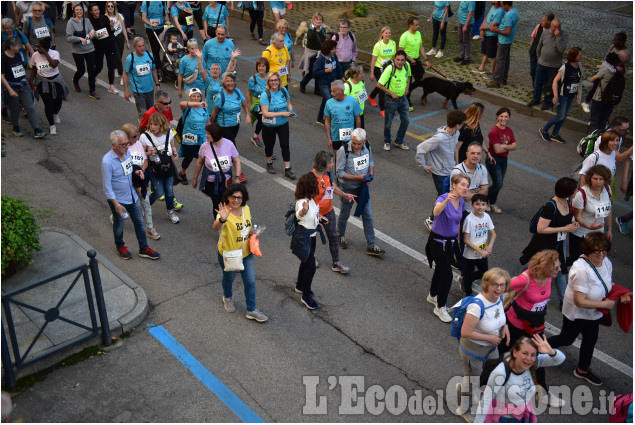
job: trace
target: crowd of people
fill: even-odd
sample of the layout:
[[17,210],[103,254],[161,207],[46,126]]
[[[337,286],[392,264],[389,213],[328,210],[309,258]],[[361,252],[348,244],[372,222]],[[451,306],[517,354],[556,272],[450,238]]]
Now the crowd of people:
[[[430,19],[434,33],[431,49],[426,52],[416,16],[408,18],[408,29],[395,41],[390,27],[382,27],[372,51],[370,81],[376,83],[369,97],[366,90],[364,69],[357,61],[357,44],[349,19],[340,19],[338,32],[328,37],[321,13],[314,13],[306,35],[306,47],[297,67],[303,71],[300,93],[314,80],[315,93],[322,97],[315,121],[324,127],[326,146],[315,155],[311,171],[297,178],[291,164],[293,110],[289,76],[296,65],[286,12],[291,2],[270,2],[276,27],[269,44],[263,41],[264,2],[242,2],[251,19],[251,38],[265,48],[254,67],[237,79],[237,58],[242,54],[229,36],[229,14],[225,2],[162,2],[141,2],[140,13],[151,51],[146,50],[146,40],[134,31],[134,10],[124,2],[72,3],[65,32],[77,70],[72,78],[74,91],[81,92],[80,80],[87,72],[89,98],[100,100],[95,81],[106,59],[108,92],[117,94],[115,72],[120,76],[125,99],[134,98],[139,122],[125,124],[110,134],[111,149],[102,159],[103,190],[109,204],[116,251],[123,260],[133,257],[123,239],[124,222],[129,218],[133,223],[141,257],[157,260],[161,255],[149,247],[147,238],[160,239],[151,210],[158,199],[165,202],[167,220],[180,223],[174,184],[190,184],[187,171],[195,160],[191,184],[212,200],[213,230],[219,233],[217,258],[222,269],[223,307],[228,312],[236,311],[231,289],[237,271],[242,275],[248,318],[263,323],[269,318],[256,308],[253,227],[245,174],[240,162],[238,137],[241,121],[253,127],[251,143],[264,150],[266,171],[276,175],[274,147],[278,140],[286,178],[296,181],[291,251],[300,261],[295,290],[310,311],[319,307],[311,289],[318,262],[315,258],[317,235],[329,243],[332,271],[347,275],[351,269],[342,263],[338,252],[349,248],[345,232],[353,204],[355,217],[361,215],[368,256],[381,256],[386,252],[376,244],[370,195],[375,165],[364,117],[365,103],[377,108],[384,121],[383,149],[410,149],[406,142],[412,91],[422,86],[428,57],[443,58],[451,10],[449,2],[435,2]],[[632,195],[632,181],[627,180],[633,147],[620,152],[623,137],[630,131],[630,120],[618,115],[605,130],[617,99],[605,96],[631,60],[623,37],[619,33],[597,74],[592,79],[591,130],[596,131],[577,180],[565,176],[556,182],[553,198],[540,207],[530,226],[533,237],[518,259],[528,269],[512,279],[507,271],[488,265],[496,240],[494,221],[488,213],[502,214],[498,202],[507,170],[508,155],[519,147],[510,125],[511,110],[504,106],[495,112],[496,122],[485,141],[480,123],[485,107],[476,101],[464,111],[451,110],[434,135],[417,146],[415,160],[432,179],[438,196],[425,223],[430,233],[425,250],[433,274],[427,299],[442,322],[453,322],[448,297],[455,267],[462,273],[459,282],[468,301],[458,346],[465,377],[457,392],[471,394],[477,421],[533,420],[533,394],[552,406],[563,407],[564,401],[548,390],[544,367],[562,364],[565,355],[555,348],[572,344],[581,333],[582,341],[575,376],[597,386],[603,383],[589,368],[600,325],[615,304],[631,307],[632,292],[612,282],[612,265],[607,255],[611,248],[617,162],[625,165],[620,190]],[[33,94],[42,98],[50,135],[56,135],[62,104],[70,92],[58,69],[61,59],[55,47],[55,26],[43,13],[53,2],[16,2],[16,20],[2,19],[4,50],[2,56],[3,120],[12,123],[14,136],[23,136],[18,121],[22,107],[37,138],[45,137],[35,114]],[[558,133],[571,107],[582,96],[581,48],[567,49],[568,37],[560,20],[547,13],[532,34],[530,60],[534,91],[529,107],[543,102],[542,110],[557,105],[559,112],[538,131],[544,140],[565,143]],[[482,38],[482,63],[473,71],[484,75],[490,88],[509,82],[510,45],[514,42],[519,16],[512,2],[493,2],[489,12],[476,13],[476,2],[461,1],[457,12],[459,51],[456,62],[471,64],[473,31]],[[544,322],[553,280],[563,316],[561,335],[544,338]],[[162,56],[172,55],[181,118],[175,131],[169,127],[173,119],[170,94],[161,88],[167,72]],[[471,388],[468,377],[480,375],[488,359],[500,357],[501,362],[491,373],[484,388]],[[620,233],[627,234],[631,215],[615,218]],[[164,52],[160,39],[169,23],[174,25]],[[394,140],[391,125],[397,112],[401,120]],[[341,198],[339,218],[333,210],[334,194]],[[480,278],[480,292],[474,297],[472,284]],[[494,381],[503,375],[505,392]],[[500,414],[501,404],[515,407]],[[194,23],[199,29],[200,39],[194,38]],[[246,81],[245,95],[237,84]],[[491,73],[484,71],[489,58]]]

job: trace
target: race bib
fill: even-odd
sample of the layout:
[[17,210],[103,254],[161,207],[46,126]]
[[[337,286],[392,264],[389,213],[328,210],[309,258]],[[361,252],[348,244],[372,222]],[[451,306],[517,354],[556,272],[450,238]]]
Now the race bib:
[[160,23],[160,19],[151,19],[149,21],[151,24],[155,24],[155,22],[158,26]]
[[39,39],[39,38],[50,37],[49,27],[41,27],[39,28],[34,29],[35,36]]
[[262,122],[265,124],[274,125],[276,124],[276,117],[265,117],[263,114],[262,118]]
[[188,15],[190,16],[186,16],[185,18],[187,26],[192,26],[194,21],[194,19],[193,15]]
[[568,89],[570,94],[577,93],[579,90],[580,84],[576,84],[578,83],[574,84],[571,84],[569,88]]
[[531,307],[531,311],[539,312],[544,310],[549,300],[548,299],[544,301],[539,303],[534,304],[532,308]]
[[355,171],[362,171],[367,169],[369,165],[369,156],[370,155],[366,154],[365,155],[355,158],[353,158],[353,162]]
[[223,169],[227,169],[230,168],[230,160],[229,156],[222,156],[217,159],[220,163],[221,165],[220,169],[215,159],[210,159],[210,161],[211,169],[215,172],[219,172]]
[[284,76],[288,75],[288,70],[286,64],[285,66],[281,66],[278,71],[278,72],[280,76]]
[[241,118],[240,113],[239,111],[236,115],[236,120],[238,124],[241,122]]
[[116,27],[115,31],[114,32],[114,36],[118,36],[122,32],[122,28],[120,27]]
[[557,237],[557,242],[566,240],[567,232],[558,232]]
[[[488,245],[488,241],[485,241],[485,242],[479,245],[478,244],[478,248],[481,250],[484,250],[487,246]],[[478,251],[474,250],[474,254],[476,255],[480,255],[480,253]]]
[[87,45],[91,43],[91,42],[90,38],[86,38],[84,42],[82,43],[86,45]]
[[183,135],[183,142],[187,144],[197,144],[198,140],[198,136],[194,134],[188,133],[184,134]]
[[151,70],[150,64],[138,64],[140,65],[136,65],[136,71],[138,76],[144,76],[150,74]]
[[339,129],[339,135],[340,141],[347,141],[351,139],[353,129],[351,128],[346,128],[342,129]]
[[334,187],[326,187],[325,190],[323,198],[324,199],[328,200],[333,199],[334,189]]
[[607,203],[603,203],[599,204],[596,208],[595,214],[595,218],[603,218],[608,217],[611,211],[611,203],[609,202]]
[[144,162],[144,158],[142,153],[140,152],[133,152],[135,153],[131,153],[131,159],[133,164],[135,165],[142,166]]
[[123,167],[124,175],[126,176],[132,173],[133,169],[133,164],[132,159],[130,156],[129,158],[121,163],[122,167]]
[[357,97],[358,103],[363,104],[368,98],[367,92],[364,90],[363,90],[357,94]]
[[17,79],[18,78],[26,76],[25,75],[25,71],[22,63],[11,68],[12,69],[13,77]]
[[98,39],[102,39],[108,37],[108,33],[106,28],[103,28],[96,31],[95,34]]
[[37,64],[37,68],[40,72],[44,72],[51,71],[53,70],[50,65],[48,61],[44,61],[46,62],[41,62]]

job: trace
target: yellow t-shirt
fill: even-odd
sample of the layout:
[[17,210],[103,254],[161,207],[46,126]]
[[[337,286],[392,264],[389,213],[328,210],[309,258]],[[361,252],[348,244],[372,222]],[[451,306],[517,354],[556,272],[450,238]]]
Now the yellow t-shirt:
[[[249,206],[243,206],[244,222],[245,224],[243,228],[243,216],[236,216],[230,213],[221,231],[221,235],[219,239],[218,248],[219,252],[222,256],[223,250],[228,251],[236,250],[241,248],[241,243],[243,246],[243,259],[251,253],[250,250],[248,237],[252,227],[252,221]],[[218,213],[216,218],[219,218]]]
[[385,44],[382,39],[375,44],[373,48],[372,55],[378,57],[375,63],[375,67],[382,69],[384,61],[389,61],[393,57],[397,50],[396,44],[394,40],[389,40],[389,44]]
[[269,73],[276,72],[284,74],[285,75],[280,75],[282,85],[287,85],[287,76],[290,71],[287,66],[287,62],[291,59],[290,55],[286,46],[281,49],[277,49],[274,45],[271,45],[265,49],[262,54],[262,57],[267,59],[269,62]]
[[361,113],[363,116],[364,110],[365,102],[368,96],[365,89],[365,85],[363,81],[358,82],[357,84],[353,84],[351,79],[348,79],[344,84],[344,94],[349,95],[353,97],[357,100],[360,105],[362,111]]
[[389,65],[383,72],[378,82],[388,89],[396,94],[401,97],[405,94],[405,90],[407,85],[408,79],[411,75],[410,67],[408,63],[406,62],[401,70],[395,70],[395,73],[391,79],[388,87],[386,84],[391,75],[392,71],[393,65]]
[[418,59],[420,55],[420,47],[422,43],[421,33],[417,30],[413,35],[409,31],[405,31],[401,36],[399,40],[399,47],[404,49],[405,53],[413,59]]

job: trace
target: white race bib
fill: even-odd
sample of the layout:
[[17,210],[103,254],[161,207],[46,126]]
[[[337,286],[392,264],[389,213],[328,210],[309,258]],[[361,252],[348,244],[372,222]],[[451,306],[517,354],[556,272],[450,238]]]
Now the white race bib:
[[569,89],[569,93],[571,94],[579,92],[580,84],[576,83],[577,84],[571,84]]
[[335,188],[333,186],[325,188],[325,190],[323,198],[324,199],[328,200],[333,199],[334,189]]
[[37,64],[37,69],[41,72],[43,72],[52,71],[53,69],[50,65],[48,61],[44,61],[46,62],[41,62]]
[[366,154],[365,155],[355,158],[353,158],[353,162],[355,171],[361,171],[366,170],[369,166],[369,156],[370,155]]
[[144,162],[144,158],[142,153],[140,152],[133,152],[135,153],[131,153],[131,157],[133,165],[142,166]]
[[278,73],[280,76],[284,76],[288,75],[288,70],[286,64],[285,66],[281,66],[278,71]]
[[602,203],[597,205],[596,207],[595,214],[595,218],[603,218],[608,217],[611,211],[611,204],[612,203],[608,202],[606,203]]
[[140,65],[136,65],[136,71],[138,76],[142,76],[150,74],[151,70],[150,64],[138,64]]
[[122,30],[121,27],[116,27],[113,35],[116,37],[117,36],[120,34],[121,34]]
[[121,163],[124,173],[125,176],[129,175],[133,170],[133,164],[132,159],[130,156],[129,158]]
[[157,23],[155,24],[160,25],[160,19],[151,19],[148,21],[152,24],[153,24]]
[[549,300],[548,299],[544,301],[534,304],[531,310],[532,311],[538,312],[539,311],[543,311],[545,308]]
[[347,141],[351,139],[353,129],[351,128],[346,128],[342,129],[339,129],[340,142],[341,141]]
[[567,232],[558,232],[557,237],[557,242],[566,240],[567,234]]
[[39,38],[50,37],[49,27],[41,27],[39,28],[34,29],[35,36],[39,39]]
[[90,38],[85,38],[85,42],[84,40],[83,44],[87,45],[91,43],[91,42]]
[[238,112],[236,118],[238,124],[240,123],[241,119],[240,112]]
[[222,156],[218,158],[218,160],[221,165],[220,169],[215,159],[210,159],[210,163],[211,167],[214,172],[220,172],[222,168],[223,169],[227,169],[230,168],[230,160],[229,156]]
[[189,144],[197,144],[198,140],[198,136],[194,134],[189,133],[185,133],[184,135],[183,133],[183,142]]
[[276,123],[276,117],[265,117],[263,114],[262,118],[262,122],[265,124],[275,125]]
[[106,28],[103,28],[96,31],[95,34],[98,39],[102,39],[108,37],[108,33]]
[[17,79],[18,78],[26,76],[25,75],[25,71],[22,63],[11,68],[12,69],[13,77]]
[[186,16],[185,18],[187,26],[192,26],[194,21],[194,19],[193,15],[188,15],[190,16]]
[[368,96],[366,90],[363,90],[357,94],[357,98],[358,102],[360,105],[364,103],[368,98]]

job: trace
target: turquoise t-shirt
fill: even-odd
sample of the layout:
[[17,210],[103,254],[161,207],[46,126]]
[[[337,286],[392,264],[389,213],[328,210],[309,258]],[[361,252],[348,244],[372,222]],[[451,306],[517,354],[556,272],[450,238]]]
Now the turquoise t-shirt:
[[[488,13],[485,23],[488,25],[494,22],[500,24],[503,17],[505,13],[502,7],[496,9],[493,5]],[[498,34],[492,32],[488,30],[484,32],[486,36],[493,36]]]
[[124,66],[124,70],[128,72],[130,92],[138,93],[146,93],[154,91],[154,82],[152,73],[152,69],[155,68],[154,62],[150,57],[149,52],[144,52],[143,56],[138,56],[134,53],[128,54]]
[[207,83],[206,94],[206,101],[210,109],[214,104],[214,99],[217,94],[222,90],[222,86],[220,84],[220,77],[218,81],[213,80],[211,76],[209,76],[206,82]]
[[[167,6],[165,1],[143,1],[140,10],[141,13],[146,13],[146,17],[148,21],[152,23],[155,22],[159,25],[155,29],[161,29],[165,23],[164,17]],[[152,28],[152,27],[144,23],[144,28]]]
[[[287,101],[289,97],[288,93],[284,87],[276,92],[270,92],[271,96],[271,100],[270,102],[266,91],[263,91],[260,95],[260,106],[269,106],[269,112],[288,112]],[[268,118],[263,115],[262,120],[263,125],[268,126],[281,126],[288,123],[288,117],[284,116],[279,116]]]
[[219,64],[221,68],[221,75],[226,71],[231,58],[231,54],[235,47],[233,41],[226,39],[223,43],[219,43],[215,37],[206,42],[203,48],[203,59],[205,62],[206,69],[209,74],[212,64]]
[[187,114],[183,128],[182,144],[191,145],[199,145],[204,141],[205,131],[205,126],[210,118],[210,114],[206,108],[192,108],[190,107],[183,111],[183,115]]
[[326,104],[323,115],[331,117],[330,124],[331,128],[330,130],[331,140],[336,141],[346,141],[351,140],[351,135],[352,131],[355,127],[355,117],[360,115],[362,111],[360,106],[356,99],[350,96],[347,96],[343,101],[339,101],[333,98],[329,99]]
[[516,31],[518,26],[519,18],[518,12],[514,7],[504,14],[499,26],[499,30],[503,31],[508,27],[512,27],[510,34],[506,36],[504,35],[498,34],[498,44],[512,44],[514,40]]
[[[450,6],[450,2],[448,1],[435,1],[434,4],[433,15],[433,19],[437,21],[441,22],[444,14],[445,12],[445,8],[446,6]],[[446,16],[445,22],[447,22],[450,16]]]
[[270,7],[273,8],[284,9],[285,7],[285,2],[283,1],[270,1]]
[[[216,9],[213,9],[211,5],[207,6],[203,15],[202,19],[208,23],[208,26],[216,27],[218,21],[218,25],[226,25],[226,19],[229,15],[227,8],[221,4],[217,4]],[[220,13],[220,18],[218,17]]]
[[[181,58],[179,69],[179,74],[182,74],[184,78],[193,74],[197,67],[197,57],[191,58],[189,56],[185,56]],[[199,88],[201,91],[205,91],[205,86],[204,81],[200,72],[199,71],[197,78],[193,84],[189,84],[183,83],[185,89],[189,89],[193,87]]]
[[[232,127],[240,124],[239,114],[242,108],[242,102],[246,99],[238,89],[234,89],[234,91],[231,95],[224,91],[223,91],[216,96],[214,100],[214,107],[219,109],[217,120],[218,124],[222,127]],[[223,102],[223,97],[224,99],[224,105]]]
[[284,34],[284,41],[286,47],[290,55],[292,50],[291,50],[294,43],[292,38],[290,34],[288,32]]
[[[183,7],[179,7],[179,5],[175,2],[171,7],[170,11],[170,15],[172,18],[177,17],[178,19],[179,14],[179,10],[183,10],[186,8],[190,8],[190,7],[189,3],[184,3]],[[192,25],[181,25],[181,28],[184,33],[188,33],[188,28],[193,27],[193,22]]]
[[259,74],[255,74],[249,78],[248,83],[248,89],[251,90],[254,97],[259,97],[262,92],[266,89],[266,79],[260,78]]
[[[466,23],[467,17],[469,12],[473,12],[475,11],[475,1],[461,1],[457,12],[458,18],[459,23],[463,25]],[[474,13],[473,13],[470,21],[468,25],[474,25]]]

